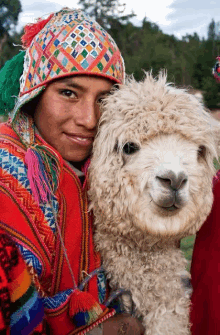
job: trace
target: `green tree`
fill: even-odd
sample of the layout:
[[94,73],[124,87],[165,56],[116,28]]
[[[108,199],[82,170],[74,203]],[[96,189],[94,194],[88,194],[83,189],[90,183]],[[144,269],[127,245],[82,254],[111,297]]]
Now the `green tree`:
[[[141,27],[135,27],[132,25],[129,26],[129,32],[128,36],[124,40],[123,55],[125,59],[126,68],[128,74],[133,73],[137,80],[143,79],[144,71],[152,70],[154,75],[157,75],[161,68],[166,68],[168,71],[168,76],[169,80],[174,81],[177,61],[178,53],[178,40],[173,36],[167,35],[162,32],[156,24],[148,21],[146,17],[143,19]],[[121,36],[121,29],[119,34]],[[128,25],[125,27],[128,28]]]
[[125,3],[121,4],[119,0],[79,0],[78,3],[86,13],[87,13],[97,21],[100,25],[106,29],[108,29],[112,27],[112,23],[116,20],[123,22],[127,21],[132,17],[136,15],[133,13],[127,15],[123,15],[126,6]]
[[18,34],[15,30],[16,25],[18,21],[18,17],[21,10],[21,5],[20,0],[0,0],[0,69],[4,64],[5,62],[19,52],[19,47],[14,46],[14,44],[21,44],[20,38],[20,34]]
[[199,52],[202,42],[201,42],[199,37],[195,32],[193,35],[187,34],[183,36],[181,41],[179,41],[179,55],[178,60],[182,61],[181,62],[180,64],[181,74],[181,81],[180,81],[182,85],[186,86],[191,85],[189,86],[194,86],[193,77],[195,66]]
[[215,40],[217,39],[216,32],[216,27],[214,19],[212,19],[212,20],[208,27],[208,40],[211,41],[212,41],[212,54],[214,57],[215,53],[215,49],[216,45],[215,44]]
[[21,49],[20,44],[21,46],[21,37],[22,33],[17,33],[15,32],[14,34],[10,36],[10,34],[4,42],[2,47],[2,51],[0,53],[0,69],[4,66],[5,62],[10,59],[20,51]]
[[216,108],[219,106],[220,98],[219,94],[220,92],[220,86],[212,76],[212,68],[215,63],[215,59],[218,54],[218,50],[220,50],[220,41],[217,39],[215,39],[215,24],[213,19],[208,28],[208,39],[206,40],[204,39],[202,40],[197,52],[197,57],[196,61],[194,65],[194,70],[192,75],[193,79],[194,87],[199,89],[203,91],[204,101],[207,107],[213,109],[211,108]]
[[211,40],[215,40],[216,36],[215,27],[215,22],[213,18],[212,20],[208,27],[208,39]]
[[22,10],[20,0],[0,0],[0,38],[4,35],[6,35],[10,33],[15,27],[17,23],[19,14]]
[[205,103],[208,108],[216,108],[218,105],[220,101],[219,96],[219,89],[218,85],[220,85],[214,81],[213,78],[209,77],[203,79],[204,100]]

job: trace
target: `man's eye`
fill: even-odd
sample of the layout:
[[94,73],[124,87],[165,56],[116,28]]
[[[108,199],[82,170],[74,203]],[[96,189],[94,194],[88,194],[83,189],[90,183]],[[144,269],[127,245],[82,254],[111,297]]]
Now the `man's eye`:
[[65,89],[66,90],[61,90],[61,94],[66,97],[71,98],[77,98],[77,96],[73,91]]

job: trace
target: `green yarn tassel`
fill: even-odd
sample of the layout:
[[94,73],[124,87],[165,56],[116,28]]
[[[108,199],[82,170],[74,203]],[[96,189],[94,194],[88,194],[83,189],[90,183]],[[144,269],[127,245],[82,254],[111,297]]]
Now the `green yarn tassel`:
[[5,63],[4,67],[0,70],[0,116],[4,116],[8,115],[9,112],[12,111],[15,105],[17,97],[19,94],[20,88],[20,84],[19,80],[23,72],[23,67],[24,61],[25,51],[21,51],[21,52]]

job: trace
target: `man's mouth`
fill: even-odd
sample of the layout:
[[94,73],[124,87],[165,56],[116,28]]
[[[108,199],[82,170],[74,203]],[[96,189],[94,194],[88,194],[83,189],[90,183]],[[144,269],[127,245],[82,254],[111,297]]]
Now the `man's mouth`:
[[79,134],[81,135],[75,134],[69,134],[65,133],[65,134],[69,140],[80,145],[88,146],[92,145],[94,138],[94,136],[92,135],[87,136],[83,135]]

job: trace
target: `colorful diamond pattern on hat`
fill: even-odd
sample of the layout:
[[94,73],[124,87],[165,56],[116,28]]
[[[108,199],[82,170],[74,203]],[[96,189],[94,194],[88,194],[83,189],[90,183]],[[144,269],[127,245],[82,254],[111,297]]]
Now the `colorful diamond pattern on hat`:
[[75,74],[93,74],[107,77],[121,84],[124,80],[124,62],[117,45],[111,37],[97,22],[92,20],[79,10],[64,9],[54,15],[41,31],[35,36],[30,46],[27,50],[24,62],[24,71],[21,80],[20,96],[58,77]]

